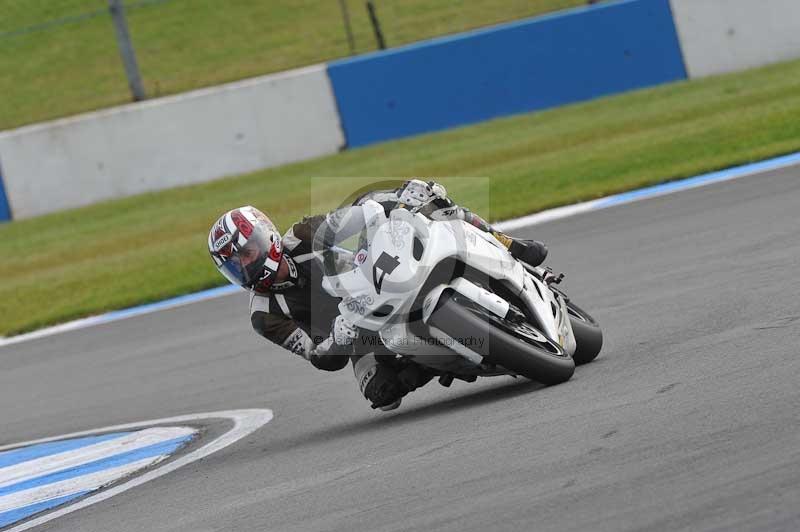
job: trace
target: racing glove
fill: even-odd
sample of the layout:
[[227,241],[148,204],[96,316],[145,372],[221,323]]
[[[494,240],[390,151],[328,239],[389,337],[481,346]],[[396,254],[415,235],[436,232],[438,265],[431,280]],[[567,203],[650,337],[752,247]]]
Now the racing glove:
[[359,331],[356,326],[340,315],[332,322],[331,332],[327,338],[315,346],[308,359],[316,368],[328,371],[336,371],[346,366],[349,359],[349,355],[353,354],[354,348],[353,344],[358,335]]
[[353,345],[339,345],[335,343],[333,332],[321,342],[316,344],[304,330],[297,328],[281,345],[285,348],[308,361],[318,369],[328,371],[338,371],[346,366],[353,351]]
[[331,335],[336,345],[343,346],[352,345],[359,334],[358,328],[352,323],[339,314],[333,322]]
[[446,189],[441,185],[432,181],[427,182],[417,179],[412,179],[405,182],[403,186],[397,192],[399,202],[407,206],[414,208],[419,208],[438,198],[445,199],[447,195]]

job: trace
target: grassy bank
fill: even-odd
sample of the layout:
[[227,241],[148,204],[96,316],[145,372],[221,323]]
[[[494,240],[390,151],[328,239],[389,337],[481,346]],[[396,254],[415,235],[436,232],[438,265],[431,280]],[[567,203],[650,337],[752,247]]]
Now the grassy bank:
[[[338,0],[272,0],[255,2],[251,0],[173,0],[155,1],[127,0],[129,27],[147,93],[154,97],[348,56],[350,52]],[[128,102],[130,96],[105,0],[0,0],[0,130],[20,125]],[[463,3],[450,0],[399,0],[392,2],[378,2],[378,12],[388,47],[432,37],[585,4],[586,0],[472,0]],[[363,0],[348,0],[356,54],[377,48]]]
[[[343,176],[484,176],[490,178],[490,218],[502,219],[670,179],[679,178],[800,149],[800,61],[745,73],[671,85],[544,112],[497,120],[470,127],[350,151],[328,157],[197,186],[149,194],[0,226],[0,254],[8,258],[0,263],[0,334],[16,333],[62,321],[222,284],[224,280],[214,269],[206,253],[206,230],[222,211],[249,202],[270,213],[282,229],[310,210],[312,178],[330,176],[321,184],[315,179],[314,196],[337,197]],[[455,200],[465,205],[486,205],[486,199],[473,180],[443,178]]]

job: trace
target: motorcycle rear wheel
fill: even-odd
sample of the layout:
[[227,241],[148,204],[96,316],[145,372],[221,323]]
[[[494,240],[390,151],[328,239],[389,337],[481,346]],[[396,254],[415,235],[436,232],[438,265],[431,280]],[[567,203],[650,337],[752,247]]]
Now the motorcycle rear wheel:
[[[556,343],[547,338],[528,323],[513,323],[497,316],[480,306],[456,293],[444,293],[436,309],[428,320],[428,324],[438,329],[483,357],[486,362],[498,365],[517,374],[538,382],[549,385],[561,383],[570,379],[574,372],[575,364],[572,358]],[[470,339],[469,345],[464,344],[466,339]]]

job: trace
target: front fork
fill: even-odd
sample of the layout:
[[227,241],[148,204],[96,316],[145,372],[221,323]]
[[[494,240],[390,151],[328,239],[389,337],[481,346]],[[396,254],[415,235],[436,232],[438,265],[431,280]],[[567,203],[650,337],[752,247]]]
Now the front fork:
[[[563,273],[555,274],[550,267],[532,267],[522,262],[527,273],[532,277],[529,281],[536,293],[535,297],[532,291],[526,294],[530,301],[531,306],[538,309],[539,313],[550,311],[553,318],[556,322],[554,331],[543,331],[561,346],[570,356],[574,355],[577,347],[568,312],[567,304],[569,300],[565,293],[554,286],[561,283],[564,277]],[[541,309],[539,303],[532,299],[537,296],[551,309]],[[535,284],[538,280],[546,291],[541,290],[540,286]],[[545,298],[545,292],[551,297]],[[548,299],[553,300],[548,303]]]

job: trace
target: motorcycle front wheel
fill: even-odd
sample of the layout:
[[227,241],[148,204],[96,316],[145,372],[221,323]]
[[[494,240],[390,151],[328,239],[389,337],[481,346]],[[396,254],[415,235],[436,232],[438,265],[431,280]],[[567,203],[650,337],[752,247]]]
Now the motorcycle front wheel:
[[572,358],[556,343],[549,339],[529,324],[524,322],[518,323],[501,318],[457,293],[444,293],[441,298],[437,307],[428,320],[428,324],[440,330],[469,349],[484,357],[485,362],[499,365],[514,373],[547,385],[557,384],[569,380],[574,372],[575,364]]
[[580,365],[588,363],[594,360],[600,352],[603,342],[603,337],[602,332],[598,324],[593,317],[576,305],[571,301],[567,301],[567,306],[569,317],[576,341],[577,348],[573,358],[576,365]]

